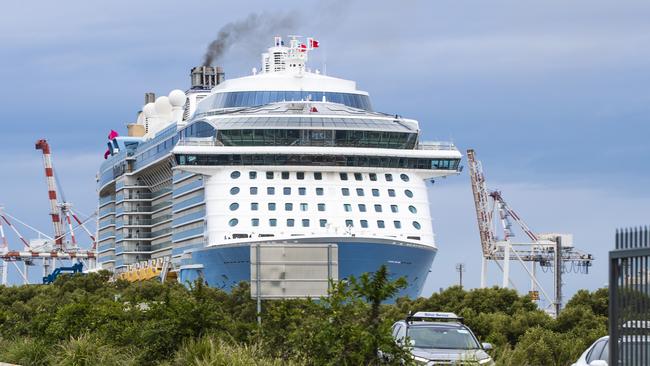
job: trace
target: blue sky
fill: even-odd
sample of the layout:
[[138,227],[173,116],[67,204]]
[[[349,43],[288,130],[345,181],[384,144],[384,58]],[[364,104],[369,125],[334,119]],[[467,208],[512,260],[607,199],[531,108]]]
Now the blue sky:
[[[296,26],[286,32],[320,39],[322,48],[313,53],[312,66],[327,65],[328,74],[356,80],[361,88],[370,92],[375,109],[419,119],[425,140],[452,140],[462,149],[475,148],[486,169],[489,186],[498,188],[535,231],[572,232],[578,246],[597,255],[591,275],[571,275],[566,280],[569,294],[579,287],[596,288],[607,282],[607,252],[612,246],[615,227],[647,224],[650,147],[648,142],[650,107],[650,3],[639,1],[501,1],[481,2],[452,0],[387,2],[365,1],[342,2],[290,1],[281,3],[255,2],[141,1],[88,2],[84,1],[14,3],[4,4],[0,17],[0,97],[3,113],[0,141],[0,202],[9,212],[44,230],[50,230],[45,183],[34,141],[45,136],[52,142],[56,165],[67,196],[81,212],[92,212],[96,206],[94,176],[101,161],[107,132],[111,129],[124,131],[142,105],[144,92],[167,93],[174,88],[187,88],[189,67],[200,64],[205,48],[222,25],[254,12],[296,15]],[[478,286],[480,253],[467,173],[440,181],[432,192],[439,254],[427,286],[429,291],[455,282],[455,262],[467,263],[466,285]],[[235,44],[221,62],[230,78],[247,74],[257,63],[267,38]]]

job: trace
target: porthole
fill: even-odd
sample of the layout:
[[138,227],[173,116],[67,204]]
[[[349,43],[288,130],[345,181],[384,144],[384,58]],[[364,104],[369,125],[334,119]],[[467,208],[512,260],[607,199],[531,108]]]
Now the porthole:
[[414,214],[417,213],[417,209],[413,206],[411,206],[413,205],[409,206],[409,211]]
[[405,174],[401,174],[400,177],[404,182],[408,182],[409,180],[409,176]]
[[235,211],[236,210],[239,208],[239,204],[237,203],[231,203],[229,207],[231,211]]
[[229,226],[233,227],[237,225],[238,223],[238,219],[234,218],[231,218],[229,222]]
[[238,194],[240,190],[239,187],[232,187],[230,190],[230,194],[233,195],[234,195]]
[[232,171],[230,175],[232,179],[236,179],[240,177],[241,173],[238,171]]
[[407,190],[404,191],[405,195],[409,198],[412,198],[413,196],[413,195],[412,191],[411,191],[407,189]]
[[421,226],[419,222],[415,221],[413,221],[413,223],[412,223],[414,228],[418,230],[422,229],[421,228]]

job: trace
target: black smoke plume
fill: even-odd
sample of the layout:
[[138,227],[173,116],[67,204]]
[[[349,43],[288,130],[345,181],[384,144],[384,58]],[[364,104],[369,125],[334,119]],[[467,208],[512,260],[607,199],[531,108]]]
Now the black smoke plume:
[[227,49],[237,42],[246,42],[256,46],[261,41],[267,42],[269,36],[276,35],[281,35],[285,32],[292,29],[297,26],[300,16],[297,12],[291,12],[289,13],[276,14],[266,13],[260,14],[252,13],[244,19],[226,24],[219,31],[216,39],[210,43],[204,57],[203,66],[209,66],[215,61],[219,60],[223,55]]

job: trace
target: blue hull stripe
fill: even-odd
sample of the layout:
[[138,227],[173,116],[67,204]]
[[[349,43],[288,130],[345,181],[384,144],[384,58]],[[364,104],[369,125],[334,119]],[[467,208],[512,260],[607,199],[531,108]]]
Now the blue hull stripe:
[[[408,287],[397,296],[407,296],[414,298],[419,296],[436,253],[436,248],[414,247],[392,244],[361,242],[338,242],[339,279],[343,279],[353,275],[357,277],[363,273],[376,271],[381,264],[386,264],[393,279],[404,276],[408,282]],[[209,286],[229,290],[241,281],[250,281],[250,244],[242,244],[238,246],[200,248],[191,252],[191,260],[184,260],[180,273],[181,283],[192,282],[202,276]]]

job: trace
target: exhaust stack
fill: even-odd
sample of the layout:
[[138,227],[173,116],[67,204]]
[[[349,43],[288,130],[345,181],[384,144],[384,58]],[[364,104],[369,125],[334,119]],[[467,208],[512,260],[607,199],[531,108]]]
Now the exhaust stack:
[[198,66],[191,69],[191,90],[210,90],[215,86],[221,83],[225,80],[225,74],[223,68],[219,67],[207,66]]

